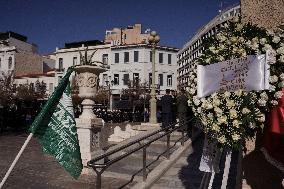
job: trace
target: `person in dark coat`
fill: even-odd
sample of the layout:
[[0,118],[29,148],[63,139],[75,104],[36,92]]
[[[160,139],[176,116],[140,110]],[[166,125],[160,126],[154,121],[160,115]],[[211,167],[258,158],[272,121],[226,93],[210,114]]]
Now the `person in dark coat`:
[[168,89],[166,89],[166,95],[165,95],[161,98],[162,114],[162,128],[168,127],[172,122],[173,114],[172,105],[173,107],[173,99],[171,95],[170,94],[170,90]]
[[183,127],[180,129],[184,129],[187,130],[190,135],[191,132],[191,124],[185,121],[190,118],[189,111],[188,103],[188,99],[185,93],[185,90],[183,89],[181,89],[179,96],[177,98],[177,109],[179,121],[179,125]]

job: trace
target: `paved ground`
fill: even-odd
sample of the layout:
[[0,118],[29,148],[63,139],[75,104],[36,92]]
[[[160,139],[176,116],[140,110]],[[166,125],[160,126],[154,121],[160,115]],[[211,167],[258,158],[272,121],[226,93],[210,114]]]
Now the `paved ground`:
[[[41,146],[37,143],[36,139],[32,139],[23,154],[18,163],[5,184],[3,189],[62,189],[66,188],[70,189],[74,188],[87,189],[95,188],[95,177],[82,176],[77,180],[73,179],[52,157],[44,155],[41,150]],[[28,134],[21,134],[17,135],[13,134],[8,135],[0,136],[0,175],[1,181],[4,176],[10,165],[26,139]],[[103,178],[103,188],[108,189],[115,189],[124,184],[126,181],[122,179],[108,178]]]
[[[204,173],[199,171],[199,163],[202,151],[202,138],[200,138],[193,144],[194,152],[189,156],[189,152],[185,152],[181,158],[167,171],[164,175],[151,189],[198,189],[200,185]],[[242,164],[243,166],[243,180],[242,189],[284,189],[284,173],[277,169],[266,161],[263,154],[258,150],[254,150],[243,158]],[[214,185],[216,186],[215,180],[212,188],[215,189]],[[229,186],[227,188],[232,189],[236,189]],[[233,174],[236,176],[236,173]]]

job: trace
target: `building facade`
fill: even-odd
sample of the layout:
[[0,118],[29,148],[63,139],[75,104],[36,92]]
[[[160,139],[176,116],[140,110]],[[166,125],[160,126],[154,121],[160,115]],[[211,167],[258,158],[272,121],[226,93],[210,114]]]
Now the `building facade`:
[[123,45],[147,43],[148,39],[148,38],[150,35],[150,29],[146,29],[144,33],[142,33],[142,25],[140,24],[136,24],[133,26],[129,26],[125,28],[114,28],[111,30],[107,30],[105,35],[105,39],[104,41],[105,43],[109,43],[113,45]]
[[15,84],[18,85],[23,84],[34,85],[36,81],[44,82],[47,86],[47,94],[53,91],[54,81],[54,74],[48,73],[53,70],[54,71],[55,60],[49,57],[40,55],[37,52],[37,45],[27,42],[27,37],[20,34],[13,32],[9,31],[4,33],[0,33],[0,78],[2,74],[13,74]]
[[183,88],[188,86],[189,76],[189,72],[192,68],[191,66],[194,60],[195,59],[200,56],[201,53],[203,52],[202,41],[206,38],[216,34],[227,20],[229,20],[236,16],[240,16],[240,7],[241,6],[237,5],[226,9],[222,11],[214,18],[208,23],[199,29],[197,33],[194,36],[194,37],[189,40],[178,53],[177,55],[178,61],[178,68],[177,72],[178,88]]

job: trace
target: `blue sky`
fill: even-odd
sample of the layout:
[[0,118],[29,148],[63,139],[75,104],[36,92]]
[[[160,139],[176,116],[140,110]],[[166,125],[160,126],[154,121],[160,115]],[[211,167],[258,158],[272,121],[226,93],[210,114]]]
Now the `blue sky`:
[[148,28],[155,30],[160,34],[161,40],[160,44],[180,48],[192,37],[201,26],[205,24],[217,15],[222,3],[223,8],[239,3],[239,0],[228,0],[224,1],[218,0],[158,0],[154,1],[148,0],[139,1],[135,0],[0,0],[1,13],[0,22],[0,32],[4,32],[10,30],[27,36],[29,42],[37,44],[39,48],[39,52],[43,54],[55,51],[55,47],[63,47],[65,42],[70,42],[95,39],[102,40],[104,39],[105,30],[115,27],[125,27],[137,23],[141,23],[144,30]]

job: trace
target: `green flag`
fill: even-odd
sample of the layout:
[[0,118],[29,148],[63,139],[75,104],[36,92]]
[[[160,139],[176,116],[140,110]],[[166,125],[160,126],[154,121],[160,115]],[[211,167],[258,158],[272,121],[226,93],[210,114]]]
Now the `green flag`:
[[53,156],[57,159],[57,160],[72,177],[77,178],[80,176],[83,167],[81,157],[80,150],[76,128],[75,120],[73,110],[69,80],[70,74],[74,71],[73,66],[67,70],[67,72],[56,89],[43,108],[31,126],[30,130],[38,139],[43,148],[44,152]]

